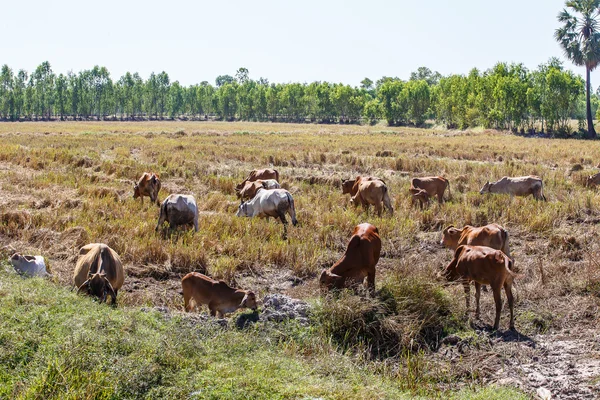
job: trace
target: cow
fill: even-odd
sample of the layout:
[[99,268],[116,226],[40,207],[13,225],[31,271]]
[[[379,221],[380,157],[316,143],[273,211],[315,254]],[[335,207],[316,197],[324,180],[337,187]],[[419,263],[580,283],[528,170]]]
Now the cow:
[[195,198],[191,195],[175,194],[171,194],[162,202],[158,222],[155,231],[158,231],[165,221],[168,222],[171,231],[182,225],[193,225],[196,233],[198,230],[198,211]]
[[233,312],[240,308],[249,308],[256,312],[257,306],[256,297],[253,291],[230,288],[225,282],[214,280],[202,274],[195,272],[191,272],[184,276],[182,283],[185,310],[190,313],[195,306],[191,303],[192,299],[198,307],[204,304],[208,305],[211,316],[216,316],[222,319],[225,314]]
[[124,282],[124,270],[119,255],[107,245],[102,243],[91,243],[80,248],[80,255],[75,267],[73,278],[74,287],[78,289],[78,293],[83,291],[99,298],[101,303],[105,301],[107,294],[111,296],[113,307],[117,304],[116,298],[118,291],[122,286]]
[[429,203],[430,198],[428,194],[425,190],[421,189],[411,188],[409,190],[411,194],[411,203],[414,207],[418,203],[419,204],[421,209],[424,209]]
[[244,188],[246,182],[252,182],[260,179],[262,180],[273,179],[279,182],[279,174],[277,170],[270,168],[265,169],[257,170],[252,170],[249,175],[242,183],[238,184],[235,188],[236,192],[238,192]]
[[246,182],[245,186],[240,190],[237,194],[241,201],[252,199],[255,196],[258,189],[263,188],[268,190],[281,188],[280,184],[276,180],[272,179],[268,179],[266,180],[258,180],[251,182]]
[[587,177],[586,182],[586,186],[589,187],[595,186],[600,184],[600,173],[598,173]]
[[478,319],[480,315],[480,296],[482,284],[489,284],[492,288],[496,309],[496,313],[494,325],[494,331],[499,328],[500,315],[502,307],[501,291],[504,287],[510,310],[510,329],[514,329],[514,301],[512,291],[513,279],[517,276],[511,270],[512,260],[500,250],[482,246],[461,245],[456,250],[453,259],[439,275],[450,281],[460,280],[463,284],[466,300],[467,314],[470,308],[470,281],[475,282],[476,294],[475,293],[476,305],[475,317]]
[[323,290],[340,289],[351,286],[363,284],[366,277],[368,290],[374,293],[375,283],[375,267],[379,259],[381,250],[381,242],[377,227],[368,223],[362,223],[355,227],[345,253],[331,268],[323,270],[320,276],[320,285]]
[[502,193],[509,194],[512,196],[524,196],[533,195],[534,199],[539,200],[547,201],[547,200],[543,193],[543,184],[542,179],[536,176],[507,177],[505,176],[498,181],[490,183],[489,181],[484,185],[480,191],[480,194],[489,193]]
[[366,177],[357,176],[355,179],[350,179],[344,180],[343,178],[341,182],[342,190],[342,194],[348,194],[352,197],[356,195],[358,191],[359,185],[361,181],[380,181],[384,184],[386,182],[379,178],[370,176]]
[[506,255],[512,259],[510,252],[508,240],[508,233],[503,227],[494,223],[479,227],[475,227],[468,225],[464,226],[461,230],[451,226],[445,228],[442,234],[441,245],[453,250],[456,250],[458,246],[463,245],[484,246],[503,251]]
[[22,255],[18,253],[14,253],[10,258],[10,262],[17,273],[27,276],[32,277],[52,277],[52,275],[48,273],[45,262],[43,257],[41,256]]
[[272,217],[279,218],[283,224],[284,228],[284,237],[287,237],[287,221],[285,217],[286,212],[290,215],[294,226],[298,224],[296,217],[294,202],[292,195],[286,189],[277,189],[267,190],[259,187],[254,198],[239,205],[236,216],[241,217]]
[[411,182],[411,188],[408,190],[419,189],[425,190],[430,197],[434,197],[437,196],[438,202],[441,204],[444,200],[443,198],[446,188],[448,188],[448,196],[450,196],[450,186],[449,181],[445,178],[438,176],[433,177],[412,178]]
[[161,182],[157,174],[144,172],[142,176],[134,186],[134,191],[133,198],[137,200],[138,196],[141,200],[142,206],[144,195],[150,197],[151,201],[156,204],[160,205],[158,198],[158,194],[161,188]]

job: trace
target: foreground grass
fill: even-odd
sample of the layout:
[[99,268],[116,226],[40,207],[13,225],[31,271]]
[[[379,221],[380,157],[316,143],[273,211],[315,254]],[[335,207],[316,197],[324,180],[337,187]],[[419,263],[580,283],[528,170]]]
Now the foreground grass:
[[[392,378],[376,372],[366,365],[355,364],[349,357],[337,353],[318,336],[314,328],[302,328],[289,324],[278,328],[256,327],[241,331],[233,328],[222,328],[210,323],[195,323],[177,314],[166,317],[160,313],[137,308],[115,309],[76,295],[52,283],[37,279],[26,280],[3,271],[0,275],[0,381],[0,398],[90,399],[143,398],[306,398],[314,397],[347,399],[414,398],[405,388],[407,382],[401,377]],[[423,398],[437,397],[503,399],[525,398],[513,390],[489,388],[479,392],[467,391],[451,394],[424,393]]]

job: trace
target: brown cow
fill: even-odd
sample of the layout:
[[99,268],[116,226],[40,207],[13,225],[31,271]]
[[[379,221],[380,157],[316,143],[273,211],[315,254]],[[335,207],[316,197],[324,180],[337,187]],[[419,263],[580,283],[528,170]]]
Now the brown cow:
[[74,286],[78,288],[78,292],[84,291],[99,298],[101,302],[105,302],[107,293],[112,297],[112,304],[116,306],[116,299],[118,291],[122,286],[124,281],[124,272],[121,261],[117,253],[105,244],[101,243],[93,243],[83,246],[80,250],[80,255],[75,268],[73,279]]
[[448,189],[448,196],[450,196],[450,192],[449,181],[442,177],[439,176],[435,177],[431,177],[413,178],[411,181],[411,189],[420,189],[425,190],[430,197],[434,197],[437,196],[439,204],[443,202],[443,196],[447,187]]
[[279,174],[277,170],[270,168],[265,169],[257,170],[252,170],[249,175],[242,183],[238,184],[235,188],[236,192],[242,190],[247,182],[252,182],[260,179],[262,180],[273,179],[279,182]]
[[461,245],[484,246],[503,251],[507,256],[511,257],[508,240],[508,233],[503,227],[494,223],[481,227],[475,227],[467,225],[460,229],[450,226],[444,229],[442,238],[440,244],[450,249],[454,250]]
[[345,253],[331,268],[323,270],[320,276],[320,284],[323,289],[340,289],[346,287],[363,283],[366,276],[367,280],[367,285],[370,291],[374,291],[375,285],[375,267],[380,257],[381,245],[381,241],[376,227],[368,223],[363,223],[355,227]]
[[276,180],[272,179],[262,180],[261,179],[251,182],[246,182],[244,186],[237,194],[243,204],[245,200],[249,200],[255,197],[257,191],[262,188],[269,190],[273,189],[277,189],[281,188],[280,184]]
[[586,182],[586,186],[589,187],[595,186],[600,184],[600,173],[598,173],[587,177]]
[[156,204],[160,206],[160,203],[158,199],[158,194],[161,188],[161,182],[158,175],[154,173],[150,173],[144,172],[138,183],[134,185],[134,191],[133,198],[136,199],[139,197],[141,198],[141,202],[143,205],[143,197],[146,196],[150,197],[151,201]]
[[384,183],[386,182],[379,178],[370,176],[366,177],[357,176],[357,179],[348,179],[346,180],[342,179],[342,194],[350,194],[351,198],[357,194],[359,185],[361,181],[380,181]]
[[190,272],[182,280],[182,284],[185,308],[188,312],[192,311],[194,307],[190,301],[194,300],[196,306],[200,306],[204,304],[208,305],[211,316],[216,316],[222,319],[225,314],[233,312],[240,308],[250,308],[255,311],[257,307],[256,297],[253,291],[230,288],[225,282],[214,280],[202,274],[195,272]]
[[351,196],[351,203],[358,207],[359,203],[368,212],[369,205],[374,205],[379,217],[381,214],[383,209],[382,204],[386,207],[390,214],[393,214],[393,209],[386,184],[383,180],[373,177],[364,177],[359,176],[353,180],[342,180],[342,193],[345,194],[349,193]]
[[414,207],[418,202],[419,204],[421,209],[424,209],[429,203],[430,198],[428,194],[425,190],[421,189],[411,188],[409,190],[412,196],[411,198],[411,202]]
[[456,249],[453,260],[448,265],[439,275],[444,277],[449,281],[459,280],[463,283],[466,299],[467,314],[470,308],[470,282],[474,280],[476,291],[476,307],[475,316],[478,320],[480,313],[480,296],[482,284],[489,284],[493,292],[496,310],[494,329],[498,330],[502,305],[501,291],[504,287],[510,310],[510,329],[514,329],[514,301],[512,291],[513,280],[516,276],[511,270],[512,260],[506,255],[502,251],[483,246],[476,246],[462,245]]

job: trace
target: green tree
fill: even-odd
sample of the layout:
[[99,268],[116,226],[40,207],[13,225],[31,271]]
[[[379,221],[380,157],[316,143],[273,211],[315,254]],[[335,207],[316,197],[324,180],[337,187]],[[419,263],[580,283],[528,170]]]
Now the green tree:
[[593,122],[590,99],[590,72],[595,69],[600,61],[600,34],[599,30],[600,4],[600,0],[570,0],[565,3],[567,8],[563,9],[558,15],[558,19],[563,25],[555,31],[555,38],[561,45],[567,57],[577,66],[585,66],[586,70],[586,113],[588,129],[588,138],[595,138],[596,134]]
[[6,64],[2,66],[0,73],[0,117],[5,119],[12,118],[14,114],[14,104],[13,83],[14,79],[12,70]]

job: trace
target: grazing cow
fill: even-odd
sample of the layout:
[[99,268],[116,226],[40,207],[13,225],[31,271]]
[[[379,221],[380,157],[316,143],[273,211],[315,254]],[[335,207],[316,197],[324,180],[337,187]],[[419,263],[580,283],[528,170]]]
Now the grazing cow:
[[170,194],[163,202],[160,208],[160,213],[156,229],[157,232],[166,220],[168,222],[171,231],[182,225],[193,225],[196,232],[198,231],[198,211],[195,198],[192,195]]
[[351,199],[351,203],[358,207],[359,203],[368,214],[369,205],[374,205],[378,216],[381,216],[384,206],[392,216],[393,212],[393,209],[389,195],[387,186],[380,180],[373,180],[371,181],[361,181],[358,185],[358,191]]
[[450,196],[450,185],[448,180],[439,176],[434,177],[430,177],[414,178],[411,181],[411,186],[410,190],[416,189],[420,189],[425,190],[430,197],[434,197],[437,196],[439,203],[442,203],[445,190],[448,188],[448,196]]
[[284,228],[284,238],[287,234],[287,221],[284,214],[288,213],[292,219],[292,223],[295,227],[297,223],[294,201],[292,196],[286,189],[279,189],[267,190],[263,188],[259,188],[254,198],[239,205],[236,216],[241,217],[272,217],[279,218],[283,224]]
[[84,291],[91,295],[98,297],[102,303],[106,300],[106,295],[109,294],[112,299],[112,304],[116,306],[116,299],[118,291],[122,286],[124,281],[124,272],[121,261],[117,253],[105,244],[99,243],[92,243],[85,246],[80,249],[80,255],[75,268],[73,279],[74,286],[78,288],[78,292]]
[[158,194],[161,188],[161,182],[157,174],[144,172],[138,183],[134,185],[134,191],[133,198],[137,199],[139,196],[143,205],[143,196],[149,196],[153,204],[155,201],[157,205],[161,205],[158,199]]
[[498,181],[490,183],[489,181],[484,185],[480,191],[480,194],[489,193],[502,193],[509,194],[512,196],[524,196],[533,195],[534,199],[547,201],[543,193],[543,184],[542,179],[536,176],[508,177],[505,176]]
[[39,276],[40,277],[52,277],[52,275],[48,273],[45,263],[44,258],[40,256],[23,255],[16,253],[11,256],[10,261],[12,265],[16,272],[20,274],[25,275],[31,277]]
[[429,203],[430,198],[428,194],[425,190],[421,189],[414,188],[410,188],[409,190],[412,196],[411,198],[411,202],[414,207],[418,202],[419,204],[421,209],[424,209]]
[[211,316],[216,316],[222,319],[226,313],[230,313],[240,308],[250,308],[255,311],[257,307],[256,297],[253,291],[230,288],[224,281],[217,281],[197,272],[190,272],[182,280],[182,284],[185,309],[188,312],[192,311],[194,307],[189,300],[194,300],[197,306],[204,304],[208,305]]
[[386,183],[380,178],[370,176],[368,177],[363,177],[359,176],[355,179],[350,179],[344,180],[343,178],[341,182],[342,184],[342,194],[350,194],[351,198],[357,194],[360,182],[369,181],[380,181],[384,184]]
[[242,190],[247,182],[252,182],[260,179],[262,180],[273,179],[279,182],[279,174],[277,170],[270,168],[265,169],[257,170],[252,170],[247,178],[241,183],[236,186],[235,190],[238,191]]
[[245,186],[240,190],[237,194],[241,201],[252,199],[255,196],[258,189],[263,188],[268,190],[281,188],[280,184],[276,180],[272,179],[268,179],[266,180],[258,180],[251,182],[246,182]]
[[467,314],[470,308],[470,282],[474,280],[476,291],[476,306],[475,317],[480,318],[480,293],[482,284],[489,284],[493,292],[496,310],[494,329],[498,330],[502,305],[501,291],[504,287],[510,310],[510,329],[514,329],[514,317],[513,313],[514,303],[512,289],[513,280],[516,276],[511,270],[512,260],[506,255],[502,251],[483,246],[477,246],[461,245],[456,249],[453,260],[448,265],[439,275],[444,277],[449,281],[459,280],[463,283],[466,299]]
[[586,186],[589,187],[595,186],[600,184],[600,173],[597,173],[597,174],[587,177],[586,182]]
[[452,250],[456,250],[458,246],[465,245],[480,246],[484,246],[503,251],[507,256],[512,258],[510,252],[508,240],[508,233],[503,227],[494,223],[481,227],[475,227],[467,225],[460,229],[450,226],[444,229],[442,238],[440,244]]
[[381,241],[376,227],[368,223],[363,223],[355,227],[345,253],[331,268],[323,270],[320,276],[320,286],[324,289],[340,289],[350,286],[363,284],[366,276],[368,289],[373,293],[375,286],[375,267],[380,257],[381,245]]

